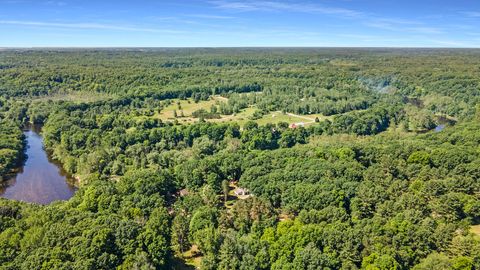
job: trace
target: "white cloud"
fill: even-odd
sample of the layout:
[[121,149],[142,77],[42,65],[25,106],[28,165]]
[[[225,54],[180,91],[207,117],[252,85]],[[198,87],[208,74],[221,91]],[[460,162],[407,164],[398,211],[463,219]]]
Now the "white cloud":
[[236,17],[228,16],[217,15],[201,14],[192,14],[187,16],[196,18],[211,19],[217,19],[221,20],[226,19],[233,19]]
[[272,12],[279,11],[308,13],[333,15],[349,19],[357,20],[362,24],[369,27],[391,31],[400,32],[404,32],[424,34],[440,34],[444,32],[443,30],[438,28],[429,26],[421,22],[409,19],[393,18],[386,18],[372,14],[368,14],[361,11],[312,4],[298,1],[294,3],[292,2],[268,1],[242,1],[212,0],[208,2],[212,4],[217,8],[231,10],[240,12],[257,11],[263,11]]
[[290,3],[271,1],[235,1],[217,0],[209,1],[209,3],[213,4],[216,8],[225,9],[243,12],[248,11],[285,11],[290,12],[313,13],[318,13],[322,14],[335,15],[347,17],[354,17],[358,16],[363,15],[363,13],[355,10],[340,8],[304,3]]
[[365,21],[364,25],[371,27],[390,31],[403,32],[415,33],[424,34],[440,34],[445,32],[443,30],[435,27],[431,27],[426,25],[421,22],[416,21],[412,20],[396,19],[384,18],[375,18]]
[[163,29],[149,28],[138,27],[115,25],[95,23],[60,23],[52,22],[30,21],[4,20],[0,20],[0,24],[9,25],[33,26],[40,27],[56,27],[61,28],[84,29],[111,30],[125,31],[138,32],[164,33],[176,34],[180,33],[184,33],[183,31],[167,30]]

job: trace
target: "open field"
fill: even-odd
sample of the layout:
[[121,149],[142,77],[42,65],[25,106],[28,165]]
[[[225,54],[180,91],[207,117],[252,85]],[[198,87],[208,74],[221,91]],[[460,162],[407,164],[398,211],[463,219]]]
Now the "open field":
[[471,226],[471,230],[470,231],[475,234],[479,236],[480,236],[480,225],[473,225],[475,226]]
[[[480,269],[480,231],[478,206],[480,189],[476,183],[480,161],[480,50],[412,49],[218,49],[106,49],[16,50],[0,53],[0,178],[5,179],[0,189],[0,269],[34,269],[39,265],[47,269],[338,269]],[[48,206],[35,203],[42,193],[56,201]],[[78,188],[64,189],[70,176],[79,180]],[[307,128],[286,128],[290,122]],[[251,122],[259,124],[258,128],[247,128]]]
[[308,125],[314,123],[317,116],[320,120],[324,120],[328,117],[318,114],[306,115],[298,115],[290,113],[285,114],[279,111],[275,111],[277,112],[272,112],[266,115],[257,121],[260,125],[264,125],[269,123],[273,123],[276,124],[282,122],[286,122],[290,124],[296,124],[303,123],[304,125]]
[[[196,103],[191,99],[181,100],[176,99],[172,100],[172,104],[164,108],[161,112],[156,114],[152,117],[160,119],[163,121],[172,121],[176,120],[182,123],[192,123],[198,121],[198,118],[193,118],[192,113],[198,110],[203,109],[209,111],[213,105],[217,105],[221,102],[228,102],[227,98],[218,96],[214,96],[209,100]],[[290,124],[301,123],[308,125],[314,123],[317,116],[321,121],[331,117],[327,117],[320,114],[304,115],[298,115],[290,113],[284,113],[280,111],[276,111],[274,112],[269,112],[261,118],[254,121],[260,125],[273,124],[277,124],[281,122],[286,122]],[[206,121],[215,122],[237,122],[241,127],[248,121],[250,121],[256,109],[255,105],[241,110],[239,113],[231,115],[221,115],[221,118],[217,119],[209,119]],[[174,112],[177,112],[177,118],[174,117]]]
[[85,102],[86,103],[104,100],[111,99],[115,98],[117,96],[106,93],[95,93],[75,92],[71,92],[67,93],[58,93],[50,95],[43,96],[32,99],[33,102],[57,101],[69,101],[77,103]]
[[224,102],[219,98],[213,96],[210,100],[206,101],[202,101],[195,103],[192,99],[182,100],[174,99],[172,104],[164,108],[160,113],[154,116],[164,120],[175,120],[174,114],[174,110],[180,118],[182,111],[186,119],[187,118],[191,118],[192,113],[197,110],[204,109],[209,111],[212,105],[214,105],[218,102]]

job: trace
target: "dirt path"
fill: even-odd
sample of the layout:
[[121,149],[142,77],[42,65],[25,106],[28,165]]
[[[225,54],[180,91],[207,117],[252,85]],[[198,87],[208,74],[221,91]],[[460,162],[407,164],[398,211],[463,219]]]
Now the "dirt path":
[[295,114],[291,113],[285,113],[289,116],[300,118],[306,120],[310,121],[307,123],[312,123],[316,121],[314,120],[316,119],[305,116]]
[[215,96],[212,98],[216,99],[226,102],[228,102],[229,99],[225,97],[219,96]]

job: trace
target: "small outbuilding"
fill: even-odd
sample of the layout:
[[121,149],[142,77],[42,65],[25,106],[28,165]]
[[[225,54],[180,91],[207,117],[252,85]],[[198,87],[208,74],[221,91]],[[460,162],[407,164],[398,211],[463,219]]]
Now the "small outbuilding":
[[305,125],[305,123],[301,122],[297,123],[294,123],[290,124],[289,128],[290,127],[292,129],[298,128],[300,127],[304,127]]
[[236,196],[246,196],[250,195],[250,193],[248,189],[244,188],[237,187],[237,189],[236,187],[234,191],[233,191]]
[[189,195],[189,191],[186,189],[181,189],[178,193],[180,197],[186,196]]

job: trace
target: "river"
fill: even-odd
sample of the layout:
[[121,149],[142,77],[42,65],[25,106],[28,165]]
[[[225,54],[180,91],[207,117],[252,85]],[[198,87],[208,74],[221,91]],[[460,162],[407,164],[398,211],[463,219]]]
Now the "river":
[[48,204],[54,201],[61,200],[66,200],[72,197],[77,189],[73,184],[73,179],[62,169],[60,165],[52,160],[43,147],[43,139],[40,134],[40,128],[37,126],[32,126],[27,128],[24,132],[27,144],[26,151],[26,159],[23,165],[16,174],[10,177],[4,182],[0,188],[0,196],[5,198],[41,204]]

